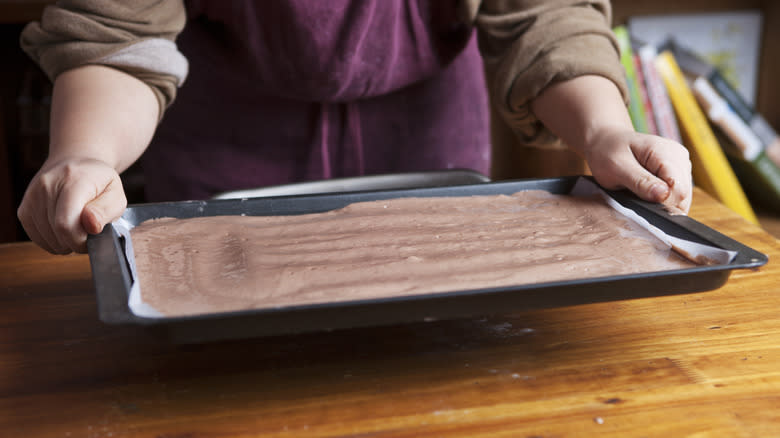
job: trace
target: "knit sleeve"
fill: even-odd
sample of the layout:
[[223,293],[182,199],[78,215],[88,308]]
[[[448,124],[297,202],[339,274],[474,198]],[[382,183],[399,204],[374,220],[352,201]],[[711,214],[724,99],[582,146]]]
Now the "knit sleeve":
[[186,12],[182,0],[60,0],[54,5],[46,7],[40,21],[29,23],[22,32],[20,42],[23,49],[42,69],[52,81],[62,72],[80,66],[94,64],[109,66],[130,74],[146,83],[152,90],[157,98],[160,108],[160,117],[175,98],[177,89],[185,80],[188,70],[188,62],[175,45],[175,39],[184,27],[186,20]]
[[619,59],[619,49],[611,27],[611,5],[607,0],[467,0],[467,4],[478,32],[479,43],[489,81],[491,99],[499,113],[524,144],[536,146],[548,146],[556,144],[557,140],[534,115],[530,103],[549,85],[584,75],[598,75],[608,78],[617,85],[625,101],[627,97],[625,74]]

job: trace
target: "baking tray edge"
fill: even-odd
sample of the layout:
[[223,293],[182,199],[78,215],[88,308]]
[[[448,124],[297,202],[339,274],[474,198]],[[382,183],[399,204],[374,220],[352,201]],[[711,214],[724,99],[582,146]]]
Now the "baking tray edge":
[[[733,270],[758,268],[769,260],[767,256],[686,216],[671,216],[657,204],[646,203],[626,192],[610,192],[611,196],[669,234],[737,252],[735,259],[727,265],[703,266],[679,270],[497,288],[471,290],[334,303],[326,303],[161,319],[138,317],[129,310],[127,299],[132,280],[124,255],[122,239],[111,225],[104,228],[103,232],[88,239],[88,249],[96,292],[99,319],[108,324],[131,324],[152,327],[164,327],[174,342],[201,342],[228,338],[249,337],[481,316],[526,310],[715,290],[725,284]],[[270,198],[143,204],[128,207],[124,216],[134,223],[160,216],[189,217],[243,213],[257,205],[263,205],[264,214],[296,214],[326,211],[355,202],[413,196],[454,196],[511,193],[521,190],[541,189],[556,193],[568,193],[579,177],[564,177],[509,181],[428,188],[287,196]]]

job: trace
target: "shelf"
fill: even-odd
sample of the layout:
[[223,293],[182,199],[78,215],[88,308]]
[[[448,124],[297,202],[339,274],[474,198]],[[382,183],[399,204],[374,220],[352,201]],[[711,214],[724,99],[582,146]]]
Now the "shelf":
[[768,0],[641,0],[613,0],[613,24],[625,24],[630,16],[647,15],[722,12],[742,10],[760,10],[763,15],[763,30],[760,65],[760,71],[758,81],[756,108],[773,127],[780,127],[780,86],[777,80],[780,75],[780,53],[775,42],[780,40],[780,2]]
[[[763,32],[756,106],[758,110],[776,130],[780,125],[780,86],[776,80],[780,75],[780,53],[775,42],[780,40],[780,2],[769,0],[650,0],[613,0],[613,24],[625,24],[631,16],[649,15],[722,12],[744,10],[760,10],[763,15]],[[766,231],[780,239],[780,215],[757,210],[761,225]]]

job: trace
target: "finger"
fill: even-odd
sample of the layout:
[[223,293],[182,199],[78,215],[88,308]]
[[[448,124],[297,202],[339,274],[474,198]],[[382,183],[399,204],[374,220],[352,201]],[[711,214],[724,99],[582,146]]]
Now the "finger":
[[47,223],[38,222],[39,229],[44,226],[46,230],[41,230],[47,237],[49,241],[56,241],[55,245],[59,250],[57,254],[69,253],[75,250],[77,246],[72,243],[73,238],[69,236],[65,226],[65,222],[61,216],[61,212],[58,211],[60,201],[63,194],[67,193],[66,188],[59,184],[47,184],[46,178],[42,178],[44,190],[48,192],[45,197],[46,201],[46,215]]
[[668,206],[674,209],[678,209],[685,213],[689,210],[692,194],[691,166],[688,151],[682,145],[663,138],[646,136],[642,139],[646,141],[634,143],[631,148],[640,164],[667,184],[670,190],[668,198],[663,202]]
[[100,233],[105,225],[117,219],[123,214],[127,203],[123,188],[120,179],[114,177],[101,194],[86,205],[81,216],[81,222],[84,229],[91,234],[96,234]]
[[663,176],[664,179],[669,182],[671,190],[670,198],[664,203],[671,208],[673,213],[683,214],[687,214],[690,209],[692,198],[692,179],[684,177],[677,179],[671,176]]
[[670,189],[667,183],[653,174],[640,164],[634,155],[628,153],[616,158],[608,172],[612,173],[613,187],[606,188],[625,188],[630,190],[640,198],[650,202],[660,203],[667,199],[670,194]]
[[672,193],[675,198],[675,205],[682,210],[682,214],[687,214],[690,209],[692,199],[693,185],[693,181],[691,173],[691,165],[687,149],[675,162],[676,166],[673,168],[666,169],[661,173],[661,177],[673,182],[673,191]]
[[23,199],[17,211],[17,215],[29,238],[42,248],[51,253],[65,253],[65,247],[61,246],[58,241],[54,236],[47,221],[48,215],[48,203],[38,201],[47,198],[45,182],[36,177],[30,184],[25,192]]
[[22,204],[19,210],[19,217],[28,232],[32,233],[29,237],[40,246],[49,252],[56,254],[66,254],[70,252],[56,237],[48,221],[49,203],[47,202],[40,203],[35,201],[40,198],[47,199],[47,187],[44,181],[33,181],[26,191]]
[[628,177],[632,184],[629,188],[639,197],[649,202],[662,203],[668,200],[671,194],[671,190],[669,186],[666,182],[639,166],[639,168],[635,169],[635,174]]
[[82,253],[86,251],[86,244],[87,232],[83,227],[80,220],[82,212],[86,205],[95,197],[98,192],[93,184],[80,179],[73,181],[67,182],[63,187],[59,195],[55,200],[55,204],[53,218],[49,220],[54,224],[57,234],[63,242],[66,245],[74,251]]
[[46,240],[38,229],[32,216],[28,215],[24,203],[20,207],[17,214],[19,219],[22,224],[25,231],[30,239],[42,248],[50,253],[54,253],[54,249]]
[[44,213],[45,214],[36,214],[32,215],[32,222],[42,242],[45,242],[44,249],[54,254],[67,254],[73,251],[67,246],[62,244],[58,238],[48,219],[48,214]]

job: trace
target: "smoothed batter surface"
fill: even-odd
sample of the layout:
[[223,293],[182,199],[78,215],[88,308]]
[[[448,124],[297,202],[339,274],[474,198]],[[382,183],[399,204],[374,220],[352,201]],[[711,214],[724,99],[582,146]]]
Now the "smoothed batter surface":
[[423,198],[407,198],[357,203],[330,212],[291,216],[218,216],[188,219],[163,218],[144,222],[130,231],[143,300],[165,315],[174,316],[227,311],[521,285],[545,282],[677,269],[695,266],[667,249],[651,235],[617,213],[598,197],[577,197],[532,190],[509,195]]

